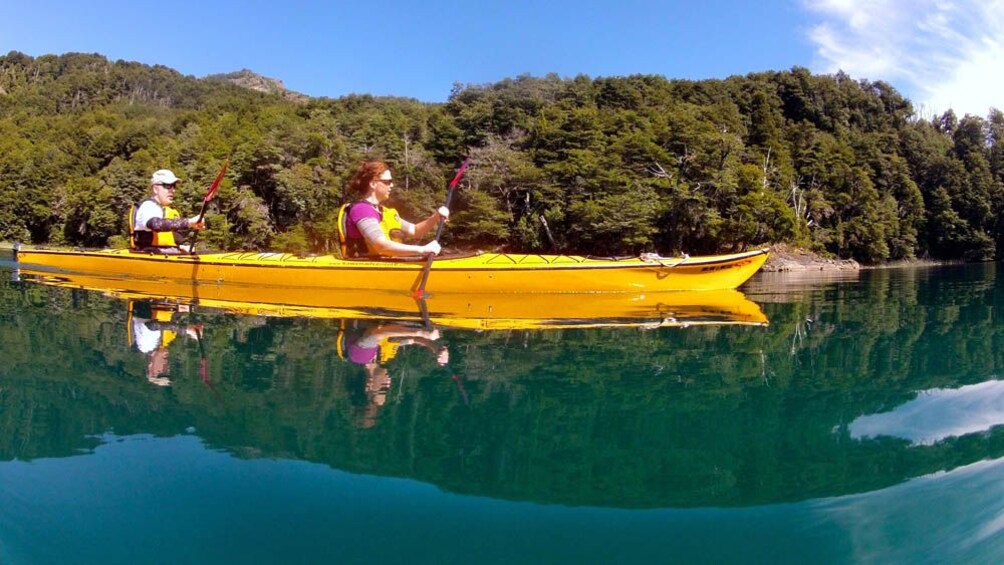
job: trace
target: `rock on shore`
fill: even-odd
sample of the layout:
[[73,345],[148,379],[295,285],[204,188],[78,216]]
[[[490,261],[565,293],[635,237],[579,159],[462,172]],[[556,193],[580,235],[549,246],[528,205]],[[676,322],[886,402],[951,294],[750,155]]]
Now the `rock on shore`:
[[859,263],[851,258],[846,260],[827,258],[803,249],[793,248],[783,244],[778,244],[770,248],[770,256],[761,270],[765,272],[792,272],[815,271],[855,271],[861,268]]

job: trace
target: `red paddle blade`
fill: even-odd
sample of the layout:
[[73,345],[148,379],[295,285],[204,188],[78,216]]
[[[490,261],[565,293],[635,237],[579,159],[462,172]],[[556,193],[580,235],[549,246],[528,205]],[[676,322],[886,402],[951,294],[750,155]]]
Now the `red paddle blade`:
[[469,163],[470,159],[468,156],[462,164],[458,170],[455,177],[449,184],[449,188],[455,188],[461,179]]
[[221,169],[216,177],[210,186],[204,199],[205,204],[214,198],[229,165],[229,159],[226,159],[223,164]]

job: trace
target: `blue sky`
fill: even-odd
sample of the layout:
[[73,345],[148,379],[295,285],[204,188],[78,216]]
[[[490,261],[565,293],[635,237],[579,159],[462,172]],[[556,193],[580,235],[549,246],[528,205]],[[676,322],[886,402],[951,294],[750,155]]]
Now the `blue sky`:
[[806,67],[819,74],[843,70],[853,77],[888,81],[911,100],[925,118],[951,107],[959,114],[986,115],[990,107],[1004,108],[1004,0],[796,0],[618,1],[520,0],[475,2],[376,0],[347,2],[231,0],[152,2],[147,0],[33,1],[0,0],[0,53],[16,50],[35,56],[51,53],[96,52],[108,57],[164,65],[194,76],[248,69],[283,81],[287,88],[313,96],[335,97],[351,93],[406,96],[426,101],[445,101],[454,83],[488,83],[523,74],[618,76],[639,73],[691,79],[718,78],[751,72]]

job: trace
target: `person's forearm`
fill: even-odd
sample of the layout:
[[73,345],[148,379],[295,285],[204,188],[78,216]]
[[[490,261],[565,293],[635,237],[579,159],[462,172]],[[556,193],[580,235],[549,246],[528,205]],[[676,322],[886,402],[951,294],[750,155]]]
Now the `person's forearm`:
[[[413,245],[394,241],[386,237],[380,228],[379,224],[372,218],[368,218],[356,223],[364,238],[370,251],[379,255],[388,256],[408,256],[423,255],[431,252],[438,255],[440,249],[438,243],[434,242],[423,245]],[[408,231],[412,231],[409,227]]]
[[147,227],[152,230],[160,232],[169,231],[188,230],[190,227],[188,218],[169,219],[159,218],[152,218],[147,223]]
[[390,256],[407,256],[422,255],[426,252],[423,246],[407,244],[393,241],[385,238],[382,238],[376,241],[371,241],[370,244],[374,251],[381,255]]
[[439,215],[434,212],[431,216],[416,224],[414,237],[417,239],[421,238],[438,225]]

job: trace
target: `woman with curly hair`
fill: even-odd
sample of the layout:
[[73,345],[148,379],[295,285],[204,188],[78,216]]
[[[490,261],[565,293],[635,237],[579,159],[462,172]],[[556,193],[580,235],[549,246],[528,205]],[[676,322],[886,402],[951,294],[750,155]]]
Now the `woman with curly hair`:
[[403,243],[404,238],[419,239],[435,228],[440,219],[447,220],[450,212],[444,205],[426,219],[414,224],[401,219],[397,211],[383,205],[393,191],[393,177],[390,169],[384,162],[370,161],[361,164],[349,183],[349,191],[362,196],[359,200],[347,205],[342,212],[343,219],[340,223],[343,237],[343,255],[347,258],[357,258],[371,256],[396,257],[438,255],[442,249],[436,240],[422,245]]

